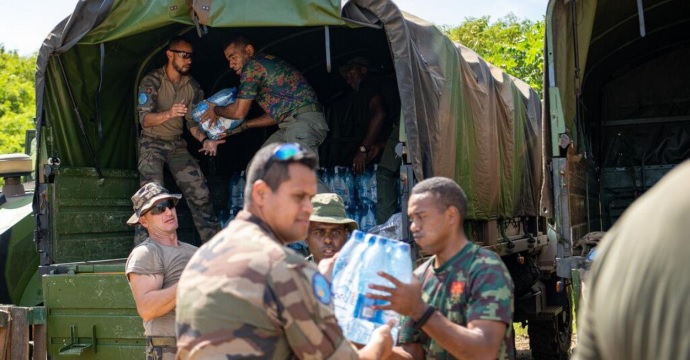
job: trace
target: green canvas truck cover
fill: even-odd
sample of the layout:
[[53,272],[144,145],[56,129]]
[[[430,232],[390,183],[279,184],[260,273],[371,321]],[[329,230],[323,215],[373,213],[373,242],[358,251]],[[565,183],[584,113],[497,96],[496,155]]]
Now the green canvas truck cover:
[[[542,201],[544,188],[543,130],[540,101],[536,92],[523,83],[484,61],[469,49],[452,42],[430,23],[402,11],[391,0],[279,0],[195,1],[169,0],[163,1],[86,0],[78,2],[73,14],[55,27],[41,47],[37,63],[36,110],[39,127],[49,128],[51,144],[43,156],[59,156],[62,166],[135,170],[137,155],[136,84],[147,70],[146,66],[172,36],[188,31],[192,34],[211,30],[198,41],[208,47],[196,45],[195,67],[201,68],[203,59],[221,55],[222,36],[214,29],[240,30],[261,41],[269,51],[288,60],[304,72],[311,82],[318,77],[317,73],[334,73],[332,59],[346,59],[351,48],[338,53],[335,45],[347,43],[347,29],[367,28],[383,30],[386,42],[376,47],[386,53],[394,68],[401,102],[401,139],[407,143],[408,155],[417,179],[438,175],[454,178],[469,195],[468,218],[478,220],[540,214],[550,206]],[[93,149],[93,157],[88,153],[86,138]],[[212,81],[214,73],[201,81]],[[86,135],[81,134],[79,117]],[[286,35],[274,30],[284,28]]]

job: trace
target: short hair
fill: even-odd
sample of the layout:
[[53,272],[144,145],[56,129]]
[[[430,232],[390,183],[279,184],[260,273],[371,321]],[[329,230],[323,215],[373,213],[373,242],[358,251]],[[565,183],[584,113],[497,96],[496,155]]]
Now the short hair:
[[253,42],[247,37],[245,35],[241,34],[231,34],[224,43],[223,50],[227,49],[230,45],[234,45],[238,47],[243,47],[249,45],[250,45],[254,46]]
[[189,39],[185,37],[180,35],[181,36],[176,36],[171,39],[168,43],[166,50],[171,50],[175,46],[181,43],[186,43],[193,47],[192,43]]
[[297,159],[292,159],[284,161],[273,161],[267,170],[266,167],[273,156],[274,150],[284,143],[271,143],[261,148],[253,157],[248,167],[246,183],[244,191],[244,203],[245,207],[251,203],[251,197],[253,185],[257,180],[263,180],[269,187],[272,191],[276,191],[282,183],[289,179],[289,165],[293,163],[298,163],[306,166],[313,171],[318,167],[318,161],[315,153],[308,148],[302,146],[303,155]]
[[429,193],[435,198],[437,204],[439,204],[439,208],[443,211],[449,207],[452,206],[457,208],[463,222],[465,220],[467,213],[467,198],[463,190],[456,182],[451,179],[443,177],[431,177],[416,184],[411,191],[411,195],[419,195]]

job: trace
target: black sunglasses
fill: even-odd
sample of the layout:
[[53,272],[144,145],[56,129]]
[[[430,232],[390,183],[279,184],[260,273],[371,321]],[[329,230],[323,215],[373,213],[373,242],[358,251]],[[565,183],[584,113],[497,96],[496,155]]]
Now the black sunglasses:
[[166,209],[170,209],[170,210],[174,209],[176,205],[174,201],[170,199],[169,199],[165,201],[157,204],[152,207],[142,215],[142,216],[146,213],[150,213],[153,215],[158,215],[164,213]]
[[168,51],[179,54],[181,58],[186,59],[191,59],[193,54],[192,52],[188,52],[180,50],[178,50],[168,49]]

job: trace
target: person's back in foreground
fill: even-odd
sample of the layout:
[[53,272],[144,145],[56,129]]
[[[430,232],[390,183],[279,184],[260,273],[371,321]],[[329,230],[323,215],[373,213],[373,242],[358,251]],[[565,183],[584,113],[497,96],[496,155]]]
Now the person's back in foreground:
[[289,359],[294,358],[333,359],[380,358],[390,351],[392,344],[389,325],[381,326],[372,336],[372,341],[358,352],[344,337],[335,319],[330,283],[314,266],[284,244],[306,238],[312,206],[310,199],[316,192],[316,157],[311,151],[295,143],[266,145],[253,158],[248,171],[244,210],[219,234],[199,249],[186,268],[180,281],[177,319],[178,359],[237,359],[242,358]]
[[690,162],[686,161],[663,178],[629,208],[603,238],[587,278],[589,290],[578,323],[578,343],[574,352],[574,359],[690,359],[690,308],[688,304],[690,293],[687,277],[690,272],[690,247],[688,243],[690,231],[690,192],[687,187],[690,176]]

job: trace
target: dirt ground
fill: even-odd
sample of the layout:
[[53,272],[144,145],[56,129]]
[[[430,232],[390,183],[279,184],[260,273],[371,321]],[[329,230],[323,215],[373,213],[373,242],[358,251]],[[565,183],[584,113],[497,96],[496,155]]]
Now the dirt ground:
[[[516,360],[531,360],[532,358],[529,346],[529,338],[525,335],[518,335],[515,340],[516,352]],[[576,343],[576,334],[573,334],[571,346],[571,351],[575,347]]]

